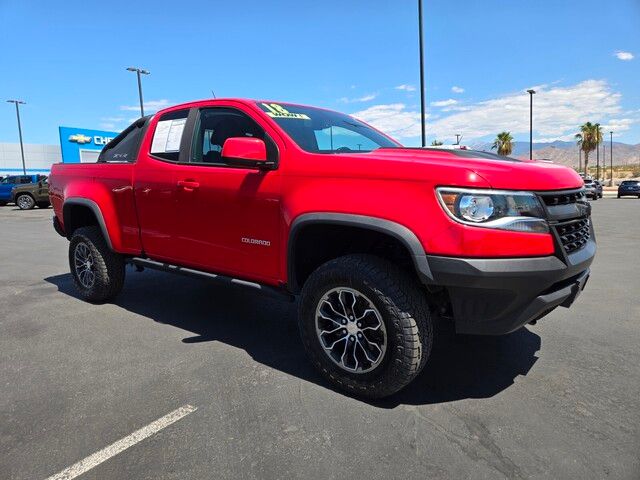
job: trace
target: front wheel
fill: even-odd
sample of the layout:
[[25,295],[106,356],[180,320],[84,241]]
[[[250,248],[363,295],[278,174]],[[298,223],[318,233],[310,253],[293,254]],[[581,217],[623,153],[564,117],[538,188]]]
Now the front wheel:
[[107,245],[98,227],[93,226],[79,228],[74,232],[69,245],[69,263],[75,285],[82,298],[92,303],[104,302],[116,296],[122,288],[125,276],[125,264],[122,256],[112,251]]
[[28,194],[20,194],[16,199],[16,205],[22,210],[29,210],[34,208],[35,204],[35,200]]
[[397,392],[413,380],[423,368],[430,354],[433,336],[433,327],[426,299],[416,280],[407,273],[388,261],[370,255],[349,255],[329,261],[314,271],[305,284],[301,296],[299,319],[300,332],[308,356],[322,375],[335,385],[354,394],[370,398],[381,398]]

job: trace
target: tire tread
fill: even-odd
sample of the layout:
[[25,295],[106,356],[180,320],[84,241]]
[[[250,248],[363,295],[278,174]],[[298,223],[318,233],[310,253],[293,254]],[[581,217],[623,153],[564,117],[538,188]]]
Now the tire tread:
[[[338,386],[356,394],[371,398],[381,398],[397,392],[413,380],[423,368],[430,354],[433,337],[433,327],[425,293],[420,291],[418,281],[407,272],[387,261],[373,255],[360,254],[344,256],[331,260],[320,267],[311,275],[303,287],[299,318],[303,340],[306,349],[312,361],[322,374]],[[384,304],[386,311],[381,314],[390,313],[388,319],[394,323],[393,328],[386,327],[388,335],[394,335],[397,351],[387,368],[377,379],[361,380],[354,375],[331,368],[325,359],[316,354],[310,343],[314,338],[304,334],[303,322],[316,320],[307,318],[310,311],[315,311],[315,305],[307,305],[316,290],[321,289],[325,281],[338,273],[343,274],[347,273],[361,278],[375,293],[378,300]]]

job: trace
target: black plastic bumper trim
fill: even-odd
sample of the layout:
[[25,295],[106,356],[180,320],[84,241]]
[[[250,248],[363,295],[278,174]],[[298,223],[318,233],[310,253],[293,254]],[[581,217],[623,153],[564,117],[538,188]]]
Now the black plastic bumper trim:
[[596,251],[595,241],[589,241],[585,247],[567,257],[567,264],[555,256],[528,258],[482,259],[427,256],[428,261],[435,283],[447,288],[451,302],[456,329],[459,333],[480,334],[502,334],[509,333],[532,321],[543,316],[557,306],[569,306],[582,289],[590,273],[589,269]]

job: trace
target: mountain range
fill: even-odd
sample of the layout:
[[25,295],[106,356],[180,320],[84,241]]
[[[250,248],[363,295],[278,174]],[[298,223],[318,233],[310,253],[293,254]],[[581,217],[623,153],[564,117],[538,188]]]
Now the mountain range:
[[[575,142],[556,141],[547,143],[533,143],[533,157],[540,159],[547,159],[559,164],[575,167],[579,166],[579,151]],[[632,145],[619,142],[613,142],[613,165],[640,164],[640,144]],[[521,158],[528,158],[529,152],[529,143],[525,142],[515,141],[513,145],[512,157]],[[610,164],[610,145],[607,141],[600,149],[600,162],[602,163],[604,154],[607,166]],[[492,143],[478,143],[470,145],[471,148],[479,150],[490,151]],[[595,166],[596,162],[596,152],[594,151],[589,154],[589,166]],[[581,158],[584,162],[584,153]],[[605,151],[603,154],[603,146]]]

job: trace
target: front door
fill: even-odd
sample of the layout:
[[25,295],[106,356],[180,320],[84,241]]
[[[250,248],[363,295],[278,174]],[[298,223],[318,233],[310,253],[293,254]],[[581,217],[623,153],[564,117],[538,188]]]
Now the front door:
[[280,176],[278,170],[262,170],[233,166],[220,155],[226,138],[235,137],[251,137],[264,139],[270,156],[278,155],[276,145],[260,126],[246,114],[234,108],[213,107],[201,109],[198,113],[193,131],[189,162],[175,165],[176,211],[175,240],[182,264],[209,271],[272,283],[278,278],[280,230]]

